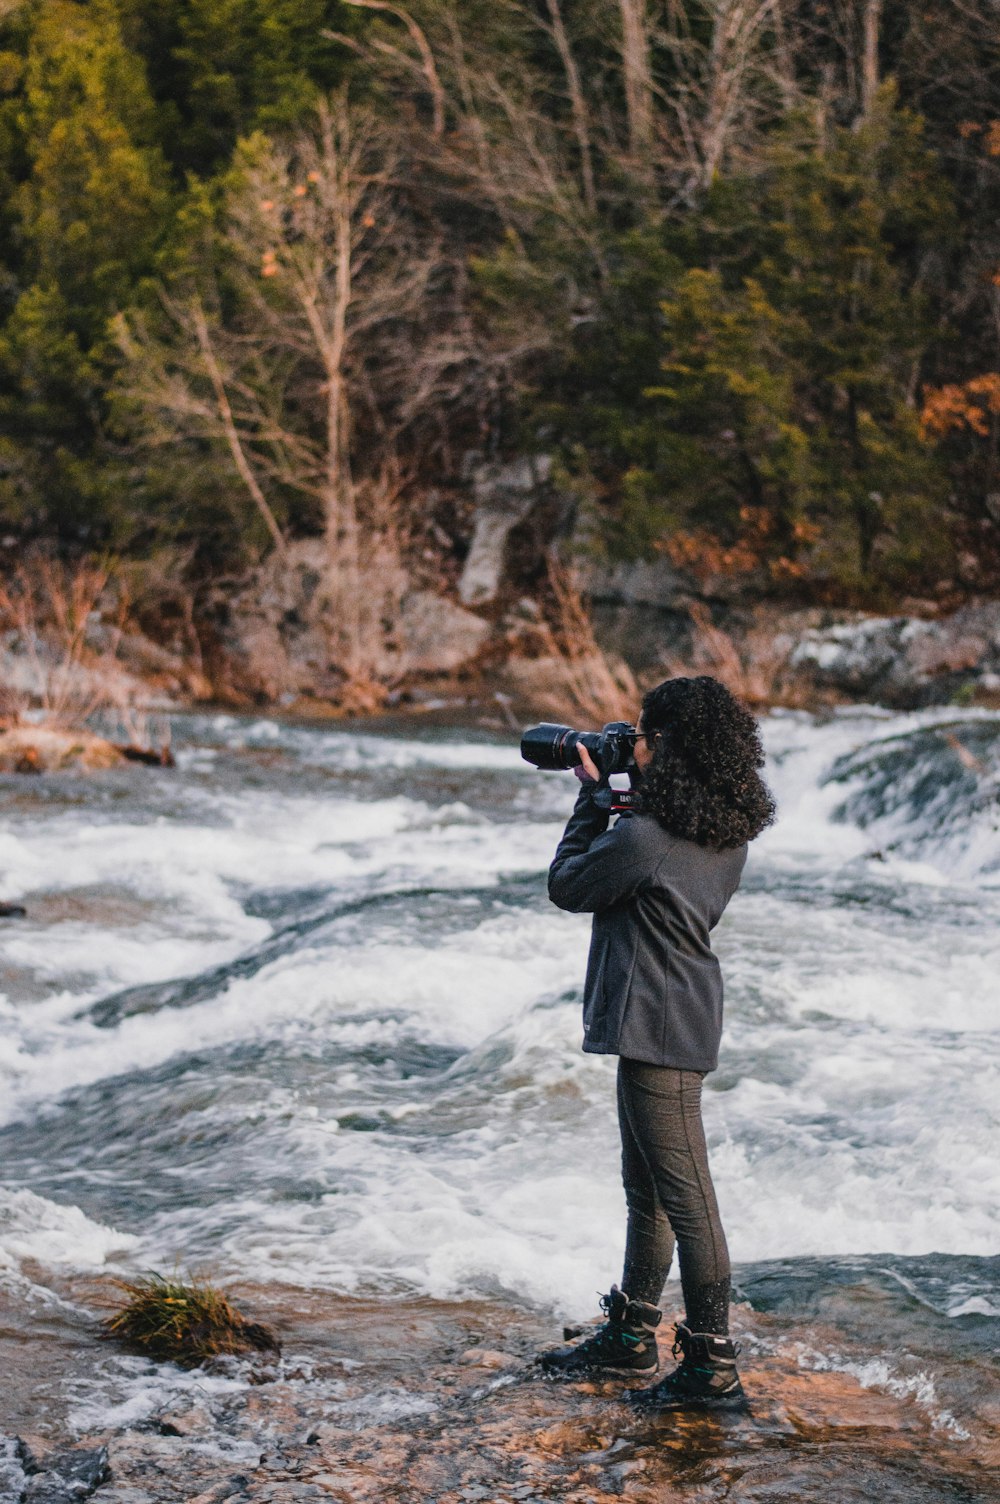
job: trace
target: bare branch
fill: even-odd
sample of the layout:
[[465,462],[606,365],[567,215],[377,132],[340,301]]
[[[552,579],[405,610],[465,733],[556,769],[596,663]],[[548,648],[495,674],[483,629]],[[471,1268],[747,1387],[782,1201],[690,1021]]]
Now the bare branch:
[[580,152],[582,182],[585,201],[592,214],[596,208],[596,200],[589,129],[588,113],[577,66],[565,29],[559,0],[546,0],[551,21],[552,35],[565,71],[573,116],[575,131]]
[[220,422],[235,465],[268,528],[278,552],[283,555],[287,552],[285,540],[271,508],[259,485],[247,458],[234,421],[223,378],[212,344],[201,299],[195,297],[191,304],[192,323],[198,342],[216,397]]
[[348,4],[361,8],[389,13],[401,20],[407,28],[419,51],[432,100],[434,136],[439,137],[443,135],[445,124],[445,97],[433,54],[424,32],[408,11],[385,0],[345,0]]

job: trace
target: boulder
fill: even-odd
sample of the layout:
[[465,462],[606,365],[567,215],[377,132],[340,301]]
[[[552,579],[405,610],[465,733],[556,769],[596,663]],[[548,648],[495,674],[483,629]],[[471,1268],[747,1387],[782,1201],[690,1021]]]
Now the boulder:
[[665,555],[652,560],[645,560],[592,563],[584,567],[582,583],[590,600],[604,606],[648,607],[658,610],[674,611],[685,608],[692,598],[691,584],[673,565]]
[[818,686],[901,706],[946,702],[959,690],[995,692],[1000,688],[1000,601],[970,603],[947,617],[928,619],[909,616],[866,616],[856,613],[825,618],[818,613],[798,613],[803,623],[789,660],[795,668],[806,671]]
[[401,674],[445,674],[460,668],[480,651],[490,633],[490,625],[483,618],[430,591],[422,590],[409,593],[402,601],[397,631],[399,646],[399,670]]
[[25,1504],[74,1504],[87,1499],[107,1481],[110,1475],[107,1448],[102,1446],[95,1448],[78,1448],[47,1456],[40,1462],[34,1462],[36,1471],[24,1470],[30,1473],[29,1481],[21,1496]]
[[[254,700],[289,704],[306,696],[338,702],[344,681],[331,645],[334,606],[325,585],[328,569],[326,550],[322,540],[300,540],[290,545],[284,560],[272,555],[235,592],[219,601],[217,629],[222,658],[217,675],[229,689]],[[367,571],[362,607],[371,624],[372,674],[389,681],[420,675],[450,673],[477,654],[491,629],[487,621],[429,589],[410,590],[397,560],[389,555],[381,562],[374,560]]]
[[328,566],[325,545],[319,539],[304,539],[290,545],[284,558],[273,553],[232,592],[219,596],[217,616],[217,632],[222,661],[216,669],[226,688],[254,700],[273,702],[291,701],[304,694],[334,697],[341,679],[331,660],[329,636],[323,625],[327,606],[323,585]]

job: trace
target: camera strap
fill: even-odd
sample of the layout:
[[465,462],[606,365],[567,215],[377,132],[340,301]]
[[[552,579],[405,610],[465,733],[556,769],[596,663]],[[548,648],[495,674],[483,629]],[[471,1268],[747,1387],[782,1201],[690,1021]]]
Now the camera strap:
[[639,806],[639,794],[634,790],[621,790],[615,789],[608,783],[603,780],[591,796],[594,804],[615,814],[632,811]]

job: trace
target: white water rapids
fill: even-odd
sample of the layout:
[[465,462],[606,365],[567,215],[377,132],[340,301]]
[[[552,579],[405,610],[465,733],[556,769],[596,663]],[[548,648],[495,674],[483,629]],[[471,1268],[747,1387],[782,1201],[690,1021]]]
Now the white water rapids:
[[[0,1278],[17,1278],[23,1259],[68,1267],[172,1267],[342,1291],[377,1288],[450,1297],[504,1294],[578,1315],[621,1269],[623,1203],[618,1176],[612,1061],[581,1055],[579,1005],[589,922],[548,905],[543,876],[577,786],[571,778],[529,770],[512,744],[461,732],[371,734],[220,716],[177,719],[177,770],[129,769],[88,779],[3,780],[0,896],[27,904],[28,919],[4,923],[0,990]],[[723,1060],[706,1088],[706,1122],[724,1220],[735,1262],[844,1255],[959,1255],[941,1310],[991,1312],[977,1262],[1000,1249],[1000,1047],[1000,716],[938,711],[896,716],[861,709],[824,719],[775,713],[764,726],[780,820],[752,849],[743,886],[716,934],[727,986]]]

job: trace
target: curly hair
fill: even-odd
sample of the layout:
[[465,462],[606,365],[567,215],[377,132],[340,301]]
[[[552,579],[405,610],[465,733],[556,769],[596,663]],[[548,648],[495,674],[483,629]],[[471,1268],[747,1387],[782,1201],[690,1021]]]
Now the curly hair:
[[653,815],[671,834],[709,848],[734,848],[752,840],[774,821],[775,803],[758,770],[765,763],[756,718],[720,682],[708,676],[670,678],[645,694],[642,704],[642,731],[649,735],[652,757],[639,783],[640,809]]

